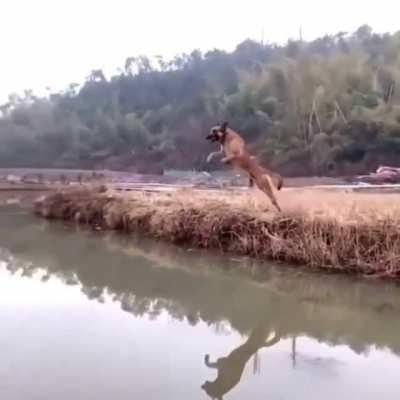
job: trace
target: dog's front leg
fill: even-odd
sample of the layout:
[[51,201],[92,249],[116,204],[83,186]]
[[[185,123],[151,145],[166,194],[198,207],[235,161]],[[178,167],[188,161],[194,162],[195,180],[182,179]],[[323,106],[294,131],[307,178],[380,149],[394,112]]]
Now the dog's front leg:
[[218,366],[217,367],[217,362],[210,362],[209,355],[207,355],[209,354],[205,355],[204,361],[207,367],[212,368],[217,368]]
[[214,157],[219,156],[217,155],[221,155],[220,151],[216,152],[213,152],[209,154],[206,160],[207,163],[210,163]]
[[223,153],[223,147],[221,146],[220,150],[215,152],[210,153],[207,158],[206,161],[208,163],[210,163],[214,157],[223,155],[224,151]]
[[236,157],[235,155],[233,155],[225,157],[220,161],[226,164],[228,164],[232,162]]

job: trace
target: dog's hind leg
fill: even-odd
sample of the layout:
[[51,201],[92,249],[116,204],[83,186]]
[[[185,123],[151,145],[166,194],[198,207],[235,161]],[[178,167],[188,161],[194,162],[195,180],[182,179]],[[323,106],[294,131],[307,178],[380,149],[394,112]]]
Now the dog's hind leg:
[[263,346],[264,347],[269,347],[274,345],[280,341],[280,336],[274,332],[270,334]]
[[273,184],[271,178],[267,175],[262,175],[262,176],[258,178],[256,182],[259,189],[263,191],[270,199],[272,203],[276,208],[277,210],[281,212],[281,209],[276,199],[272,186]]
[[249,174],[249,179],[248,184],[249,182],[249,186],[251,189],[254,185],[254,178],[250,175]]

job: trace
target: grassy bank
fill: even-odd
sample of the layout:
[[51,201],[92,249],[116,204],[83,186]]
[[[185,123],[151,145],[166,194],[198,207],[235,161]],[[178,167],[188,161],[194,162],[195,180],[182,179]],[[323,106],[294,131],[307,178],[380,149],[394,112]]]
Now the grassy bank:
[[398,203],[398,195],[335,193],[313,190],[284,190],[279,197],[284,213],[262,212],[269,203],[263,195],[254,190],[240,191],[196,191],[192,189],[183,189],[173,193],[136,193],[122,194],[107,190],[83,188],[50,194],[36,203],[35,212],[42,217],[69,220],[90,225],[95,229],[109,229],[141,233],[156,238],[187,246],[214,249],[259,258],[329,270],[356,273],[377,277],[400,278],[400,207]]

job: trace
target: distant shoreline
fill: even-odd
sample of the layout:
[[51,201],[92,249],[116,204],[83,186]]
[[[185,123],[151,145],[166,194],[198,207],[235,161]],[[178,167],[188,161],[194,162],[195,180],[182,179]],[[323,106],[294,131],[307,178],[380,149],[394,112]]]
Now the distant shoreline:
[[[70,182],[77,182],[79,174],[90,181],[94,174],[98,176],[103,177],[106,182],[148,183],[173,184],[177,184],[181,182],[194,182],[203,180],[207,181],[206,176],[214,177],[222,183],[235,180],[235,185],[247,185],[247,178],[243,176],[239,177],[235,171],[214,171],[210,172],[174,171],[166,171],[165,175],[141,174],[124,171],[101,170],[63,169],[39,168],[0,168],[0,183],[7,183],[7,176],[14,176],[20,179],[26,179],[35,181],[40,174],[43,180],[52,183],[59,181],[63,174]],[[320,185],[329,185],[346,184],[345,179],[340,177],[327,177],[308,176],[304,177],[285,177],[285,187],[298,187]]]

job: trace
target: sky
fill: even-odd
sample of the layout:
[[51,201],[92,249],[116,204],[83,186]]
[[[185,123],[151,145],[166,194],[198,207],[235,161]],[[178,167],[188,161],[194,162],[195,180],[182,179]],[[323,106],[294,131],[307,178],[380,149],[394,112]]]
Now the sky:
[[150,56],[161,55],[169,58],[178,53],[189,52],[196,48],[205,51],[215,48],[233,50],[237,44],[248,38],[284,44],[289,38],[298,38],[301,25],[304,40],[312,39],[325,34],[332,34],[342,31],[352,32],[364,24],[368,24],[377,32],[393,32],[400,29],[395,0],[382,0],[378,2],[353,0],[336,0],[330,3],[320,0],[281,0],[277,1],[245,0],[140,0],[3,0],[1,6],[0,36],[1,40],[0,89],[0,100],[5,99],[9,93],[31,89],[42,94],[45,87],[50,87],[53,91],[62,89],[72,82],[82,82],[92,69],[102,68],[108,76],[122,66],[127,57],[142,54]]

